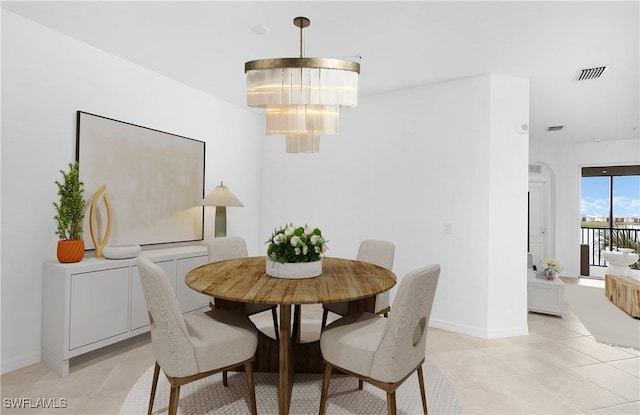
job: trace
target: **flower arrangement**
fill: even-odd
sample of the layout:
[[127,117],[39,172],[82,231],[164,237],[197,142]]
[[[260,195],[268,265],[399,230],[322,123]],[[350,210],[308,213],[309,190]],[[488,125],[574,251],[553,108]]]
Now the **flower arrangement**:
[[557,260],[553,259],[546,259],[543,263],[543,269],[545,277],[549,281],[553,281],[555,278],[555,274],[563,270],[562,266]]
[[268,258],[275,262],[284,263],[297,263],[312,262],[320,260],[322,255],[328,249],[324,238],[319,228],[299,227],[290,224],[274,231],[270,239],[265,242],[269,244],[267,251]]

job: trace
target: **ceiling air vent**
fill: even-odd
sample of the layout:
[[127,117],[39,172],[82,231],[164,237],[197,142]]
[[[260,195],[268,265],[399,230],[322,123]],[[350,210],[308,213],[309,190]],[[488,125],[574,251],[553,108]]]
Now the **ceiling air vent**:
[[589,68],[579,69],[576,76],[575,81],[582,81],[596,79],[600,78],[609,68],[606,64],[605,66],[601,66]]
[[551,132],[555,131],[559,131],[563,129],[564,125],[561,125],[557,126],[551,126],[547,127],[546,131],[551,131]]

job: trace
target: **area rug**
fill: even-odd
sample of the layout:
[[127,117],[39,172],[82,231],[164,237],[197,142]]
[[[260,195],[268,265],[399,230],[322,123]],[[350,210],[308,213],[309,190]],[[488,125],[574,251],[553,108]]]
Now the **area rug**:
[[[222,414],[236,415],[248,413],[248,405],[246,379],[244,373],[230,372],[228,377],[229,387],[223,387],[221,373],[181,387],[178,412],[183,415]],[[386,400],[386,393],[366,383],[363,390],[358,390],[358,380],[352,377],[333,375],[330,382],[327,409],[327,414],[353,414],[366,415],[387,413]],[[429,414],[459,414],[461,410],[457,396],[450,382],[432,362],[427,361],[423,366]],[[290,414],[318,414],[322,380],[321,374],[296,374],[292,394]],[[260,415],[278,414],[277,373],[255,373],[257,408]],[[153,372],[153,367],[144,373],[130,391],[120,410],[121,415],[136,415],[146,413],[147,409]],[[417,377],[414,373],[397,391],[397,413],[406,415],[423,414]],[[169,399],[169,384],[162,373],[159,379],[155,400],[153,414],[166,413]]]
[[615,346],[640,350],[640,320],[630,316],[608,300],[605,295],[603,287],[589,286],[574,284],[565,284],[565,301],[571,310],[598,342]]

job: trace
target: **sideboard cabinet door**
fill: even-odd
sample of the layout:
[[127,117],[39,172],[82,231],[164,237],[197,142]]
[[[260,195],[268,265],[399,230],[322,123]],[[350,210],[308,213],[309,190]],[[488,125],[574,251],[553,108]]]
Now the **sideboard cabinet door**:
[[128,328],[128,303],[129,267],[124,267],[98,271],[71,275],[70,333],[69,346],[70,350],[127,332]]
[[177,298],[183,313],[187,313],[208,306],[209,302],[209,297],[192,289],[185,284],[185,277],[188,271],[199,266],[204,265],[208,263],[208,256],[199,256],[201,257],[196,257],[180,259],[177,260]]
[[[150,324],[146,304],[143,293],[138,269],[137,265],[133,265],[132,268],[131,291],[131,303],[130,326],[130,330],[134,330],[151,325]],[[176,287],[176,270],[175,261],[163,261],[155,263],[165,271],[172,287]]]

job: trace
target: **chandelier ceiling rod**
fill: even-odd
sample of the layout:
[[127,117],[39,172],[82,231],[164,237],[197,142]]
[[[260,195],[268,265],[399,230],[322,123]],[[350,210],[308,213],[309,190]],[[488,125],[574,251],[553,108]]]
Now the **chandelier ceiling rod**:
[[294,25],[300,28],[300,58],[304,58],[304,28],[310,26],[310,21],[308,18],[304,17],[296,17],[294,20]]

